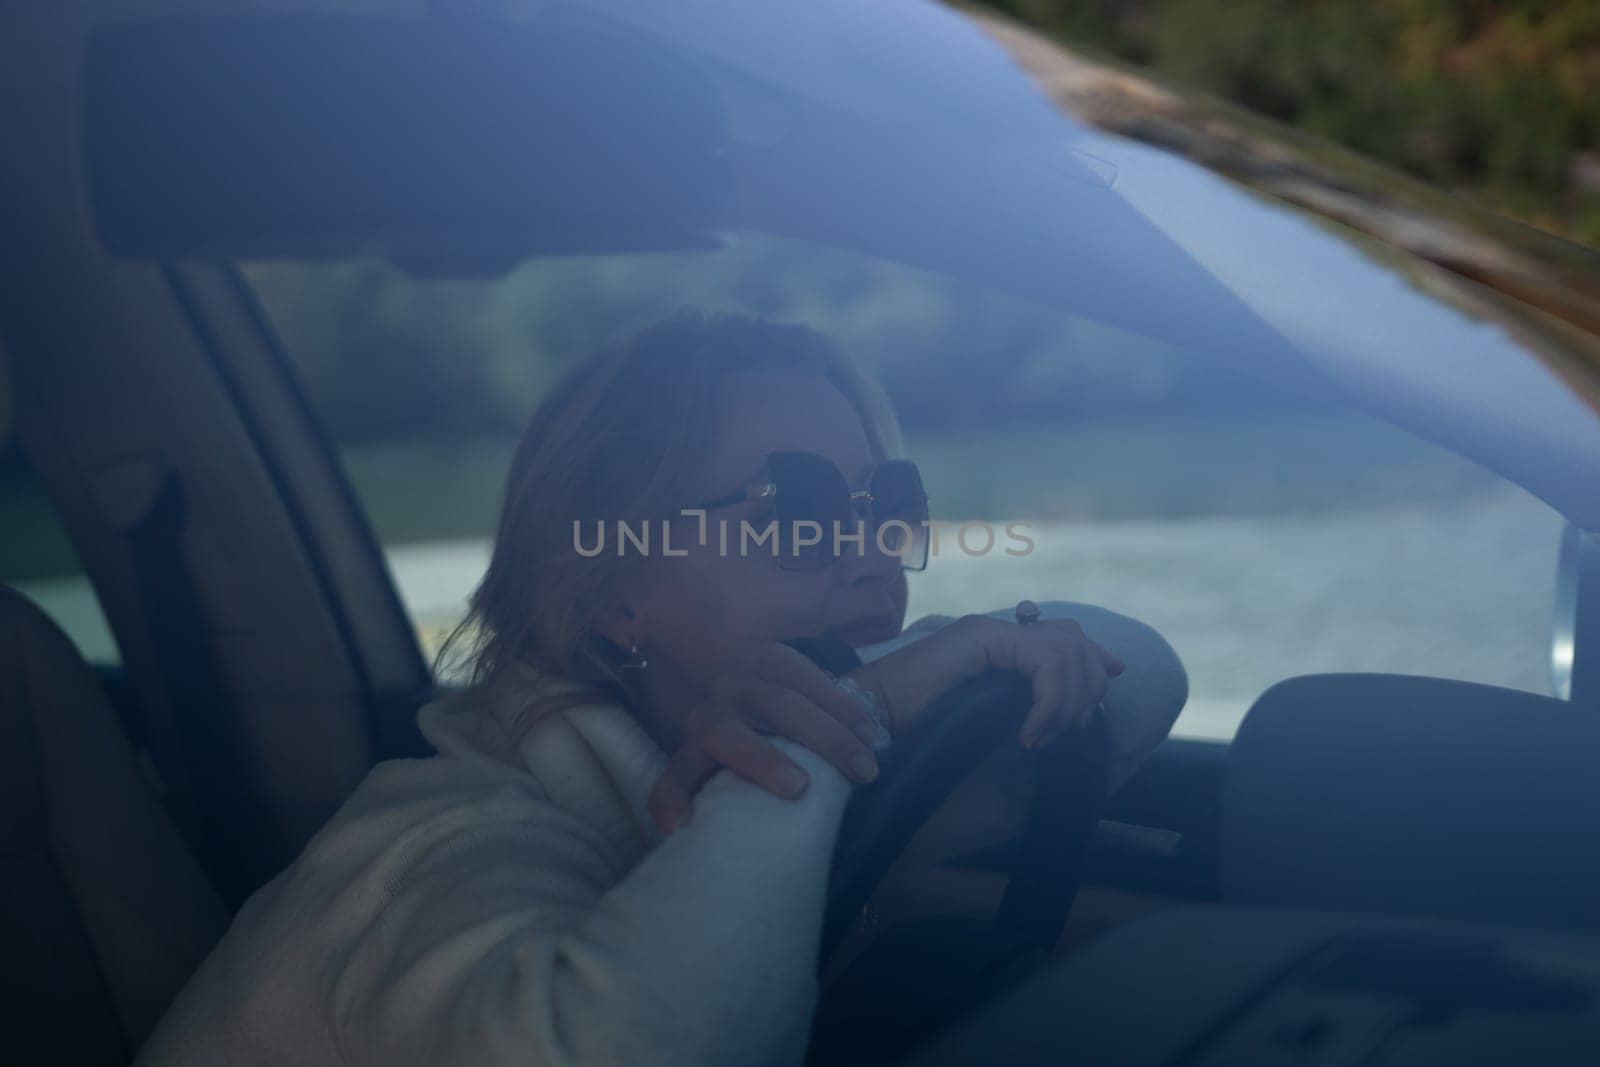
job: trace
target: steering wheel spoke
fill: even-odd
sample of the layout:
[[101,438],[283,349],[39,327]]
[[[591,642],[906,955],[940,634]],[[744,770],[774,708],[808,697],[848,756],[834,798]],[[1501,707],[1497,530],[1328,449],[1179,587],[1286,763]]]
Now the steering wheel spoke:
[[[864,986],[848,976],[871,972],[869,1005],[851,1004],[846,1025],[813,1034],[812,1060],[826,1063],[876,1062],[1014,973],[1020,960],[1049,952],[1061,934],[1081,877],[1085,852],[1100,815],[1107,785],[1107,742],[1104,719],[1098,710],[1084,730],[1068,731],[1039,752],[1029,812],[1002,902],[986,929],[958,923],[882,939],[848,967],[837,984],[824,990],[818,1019],[841,1016],[829,1010],[831,997],[862,998]],[[1033,700],[1028,679],[1013,671],[994,671],[971,678],[945,693],[922,715],[917,729],[898,738],[883,760],[878,781],[856,791],[843,817],[831,875],[821,941],[821,961],[824,969],[897,857],[944,800],[1000,744],[1016,735]],[[885,954],[903,962],[905,981],[889,980],[883,972]],[[928,942],[943,938],[943,950],[930,952]],[[930,977],[929,967],[960,971]]]

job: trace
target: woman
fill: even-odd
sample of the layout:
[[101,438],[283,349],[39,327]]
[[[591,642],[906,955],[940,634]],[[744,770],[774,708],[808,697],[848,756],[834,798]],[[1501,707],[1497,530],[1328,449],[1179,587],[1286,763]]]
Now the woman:
[[[1034,700],[1019,740],[1038,746],[1088,717],[1125,664],[1066,619],[1027,625],[968,615],[906,641],[904,568],[921,563],[921,511],[920,481],[896,456],[899,434],[883,397],[820,335],[804,327],[683,314],[572,370],[541,404],[515,456],[493,557],[457,646],[471,639],[472,686],[421,710],[418,723],[438,757],[380,764],[291,866],[251,898],[144,1049],[143,1063],[446,1064],[766,1064],[801,1060],[816,993],[817,939],[836,825],[852,787],[876,776],[874,747],[906,727],[947,687],[989,668],[1016,668],[1032,678]],[[742,523],[759,532],[776,518],[839,516],[841,491],[847,513],[868,512],[867,536],[837,552],[780,523],[778,539],[740,550]],[[879,651],[840,683],[785,641],[823,636]],[[1123,743],[1124,763],[1154,745],[1171,720],[1165,709]]]

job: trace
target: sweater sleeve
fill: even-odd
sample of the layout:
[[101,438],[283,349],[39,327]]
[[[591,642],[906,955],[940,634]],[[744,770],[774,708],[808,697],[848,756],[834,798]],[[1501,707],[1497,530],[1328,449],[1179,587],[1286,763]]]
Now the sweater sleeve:
[[[1042,619],[1076,619],[1090,639],[1102,645],[1126,663],[1124,674],[1110,680],[1104,702],[1111,762],[1108,771],[1108,790],[1113,793],[1130,779],[1144,758],[1165,739],[1188,698],[1188,679],[1180,657],[1159,632],[1137,619],[1091,604],[1058,600],[1040,601]],[[925,615],[906,628],[897,638],[859,650],[864,661],[872,661],[924,637],[956,619],[952,615]],[[1014,620],[1014,606],[986,613],[997,618]]]
[[[345,1061],[353,1065],[465,1063],[484,1065],[672,1064],[699,1065],[800,1063],[804,1055],[817,992],[815,973],[828,867],[850,784],[837,770],[802,746],[776,741],[812,778],[807,791],[795,800],[778,799],[724,770],[701,790],[693,819],[612,884],[610,862],[585,825],[504,788],[452,828],[421,853],[334,977],[335,1031]],[[412,825],[413,848],[428,829]]]
[[1124,673],[1110,680],[1103,703],[1109,746],[1108,791],[1114,793],[1131,778],[1141,763],[1167,736],[1188,698],[1188,677],[1178,654],[1158,631],[1137,619],[1093,605],[1063,601],[1041,602],[1042,618],[1075,618],[1089,638],[1112,652],[1127,665]]

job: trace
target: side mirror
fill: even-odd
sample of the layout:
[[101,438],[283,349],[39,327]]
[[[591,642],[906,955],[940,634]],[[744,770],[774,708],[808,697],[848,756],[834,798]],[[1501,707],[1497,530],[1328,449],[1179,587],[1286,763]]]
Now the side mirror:
[[1552,638],[1552,691],[1557,698],[1600,707],[1600,531],[1581,528],[1569,522],[1563,534],[1559,557],[1556,584]]

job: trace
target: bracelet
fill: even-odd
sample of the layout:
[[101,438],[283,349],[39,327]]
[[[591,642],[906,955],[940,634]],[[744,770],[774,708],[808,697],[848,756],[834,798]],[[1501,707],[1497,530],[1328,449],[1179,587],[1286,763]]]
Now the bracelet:
[[843,676],[835,676],[833,680],[840,688],[851,694],[872,725],[873,733],[872,749],[876,753],[880,753],[889,748],[892,742],[892,735],[889,729],[888,715],[875,694],[851,678]]

